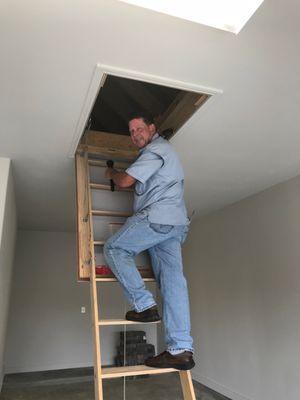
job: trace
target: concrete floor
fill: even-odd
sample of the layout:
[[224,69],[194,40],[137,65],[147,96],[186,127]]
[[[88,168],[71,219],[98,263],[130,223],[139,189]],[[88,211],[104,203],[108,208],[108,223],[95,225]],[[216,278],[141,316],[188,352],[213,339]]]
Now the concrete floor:
[[[93,377],[93,372],[91,368],[76,369],[16,374],[10,374],[5,376],[2,390],[0,396],[0,400],[94,400]],[[126,398],[123,397],[124,380],[121,378],[112,379],[104,381],[104,400],[142,400],[183,400],[180,383],[179,374],[175,373],[152,376],[133,378],[126,378]],[[229,400],[229,399],[203,386],[194,381],[194,386],[197,400]]]

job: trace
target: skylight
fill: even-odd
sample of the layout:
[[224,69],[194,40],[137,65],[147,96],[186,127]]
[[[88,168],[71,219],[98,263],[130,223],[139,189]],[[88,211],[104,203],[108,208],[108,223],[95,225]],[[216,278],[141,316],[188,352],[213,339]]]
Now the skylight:
[[262,3],[264,0],[121,0],[121,1],[145,8],[184,19],[206,25],[238,34],[243,27]]

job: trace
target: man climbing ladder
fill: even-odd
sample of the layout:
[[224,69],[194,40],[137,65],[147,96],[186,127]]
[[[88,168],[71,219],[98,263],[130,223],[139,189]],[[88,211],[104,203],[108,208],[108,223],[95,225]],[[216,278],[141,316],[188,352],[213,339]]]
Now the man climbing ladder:
[[160,320],[156,303],[151,292],[147,290],[134,261],[134,256],[147,249],[151,258],[153,271],[162,295],[163,309],[163,318],[167,350],[155,357],[147,358],[145,365],[158,368],[173,368],[181,370],[188,370],[194,367],[193,352],[193,340],[190,334],[190,316],[187,284],[183,272],[181,246],[187,234],[189,223],[183,196],[183,187],[184,175],[178,156],[168,141],[159,136],[151,118],[140,113],[132,116],[129,121],[129,129],[132,141],[139,149],[139,158],[124,172],[117,171],[111,167],[106,169],[106,177],[120,187],[129,187],[135,184],[134,205],[134,215],[128,218],[126,222],[118,232],[108,239],[104,247],[104,253],[106,260],[122,287],[127,299],[134,309],[126,313],[126,320],[145,322],[151,322]]

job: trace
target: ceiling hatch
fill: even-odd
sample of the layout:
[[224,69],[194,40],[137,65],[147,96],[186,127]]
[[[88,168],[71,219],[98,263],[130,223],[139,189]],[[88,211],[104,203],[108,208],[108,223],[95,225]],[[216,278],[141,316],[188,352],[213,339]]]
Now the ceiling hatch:
[[86,143],[87,137],[92,130],[93,136],[98,132],[102,132],[129,136],[128,125],[128,119],[132,113],[141,112],[151,115],[154,120],[157,129],[160,134],[167,139],[171,138],[187,121],[208,99],[212,95],[203,93],[188,91],[142,81],[114,76],[107,74],[104,83],[100,89],[95,101],[87,123],[86,131],[81,143]]

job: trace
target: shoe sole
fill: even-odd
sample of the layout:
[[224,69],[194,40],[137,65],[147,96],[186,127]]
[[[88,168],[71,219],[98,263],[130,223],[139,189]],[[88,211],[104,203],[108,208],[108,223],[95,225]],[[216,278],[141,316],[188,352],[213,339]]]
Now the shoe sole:
[[139,318],[130,318],[126,317],[126,320],[137,322],[141,322],[148,323],[154,322],[161,321],[161,318],[159,317],[154,317],[156,318],[151,317]]
[[193,361],[189,362],[191,363],[183,364],[162,364],[158,366],[150,365],[148,365],[145,361],[145,365],[154,368],[173,368],[179,370],[188,370],[192,369],[195,365],[195,362]]

